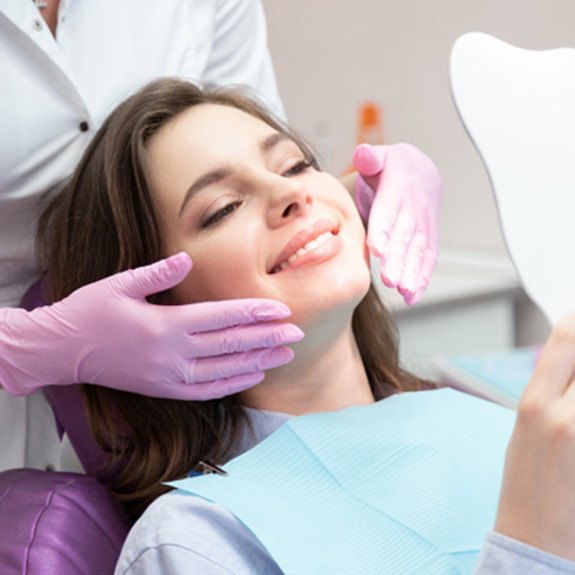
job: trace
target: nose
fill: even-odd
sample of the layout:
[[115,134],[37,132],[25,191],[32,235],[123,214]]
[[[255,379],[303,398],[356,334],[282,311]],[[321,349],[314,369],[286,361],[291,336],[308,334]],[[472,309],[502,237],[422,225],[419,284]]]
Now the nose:
[[308,192],[304,184],[299,180],[295,178],[287,178],[279,175],[274,177],[274,181],[269,194],[269,205],[268,218],[270,227],[278,227],[296,217],[300,217],[306,214],[313,202],[312,196]]

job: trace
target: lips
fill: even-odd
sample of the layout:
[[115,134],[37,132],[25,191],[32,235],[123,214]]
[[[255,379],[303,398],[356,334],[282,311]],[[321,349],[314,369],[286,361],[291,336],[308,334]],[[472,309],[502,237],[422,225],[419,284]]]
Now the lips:
[[329,220],[319,220],[312,225],[296,233],[287,243],[269,269],[268,273],[273,274],[280,272],[306,257],[325,244],[338,234],[339,230],[337,224]]

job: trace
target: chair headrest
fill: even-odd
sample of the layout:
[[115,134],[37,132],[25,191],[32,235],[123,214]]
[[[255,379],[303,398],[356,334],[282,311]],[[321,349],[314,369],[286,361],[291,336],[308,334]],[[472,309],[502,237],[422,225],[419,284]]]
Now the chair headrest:
[[112,574],[122,545],[130,527],[130,523],[120,507],[111,500],[104,487],[94,479],[78,473],[50,472],[28,469],[16,469],[0,473],[0,542],[0,572],[4,575],[98,575]]

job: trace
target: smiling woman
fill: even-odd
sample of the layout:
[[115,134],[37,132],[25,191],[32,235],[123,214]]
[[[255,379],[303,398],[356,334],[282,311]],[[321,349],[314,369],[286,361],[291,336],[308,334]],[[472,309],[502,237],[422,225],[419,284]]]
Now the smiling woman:
[[[94,433],[112,457],[112,464],[122,468],[109,487],[136,514],[167,489],[161,482],[183,476],[205,459],[221,464],[253,443],[250,409],[263,409],[294,415],[374,402],[398,390],[418,389],[426,384],[400,369],[395,328],[370,285],[364,228],[350,195],[335,177],[321,171],[306,144],[255,102],[233,91],[206,92],[182,81],[167,79],[152,83],[117,108],[96,135],[66,190],[43,215],[40,238],[53,299],[59,300],[81,286],[120,271],[140,266],[182,250],[191,255],[195,267],[178,287],[154,297],[155,303],[164,305],[234,298],[272,297],[290,304],[292,320],[306,331],[304,342],[285,351],[296,355],[288,370],[269,370],[263,383],[245,394],[198,403],[153,399],[94,386],[84,386],[84,396]],[[195,362],[193,369],[201,370],[210,358]]]
[[[205,104],[189,109],[158,131],[148,144],[148,174],[158,208],[161,235],[168,253],[186,250],[196,265],[189,275],[173,292],[178,303],[246,297],[254,297],[256,293],[288,303],[293,311],[292,321],[305,324],[310,315],[309,302],[313,301],[316,310],[319,299],[313,297],[313,288],[335,281],[341,286],[333,292],[340,297],[349,297],[354,289],[358,292],[353,307],[363,296],[369,285],[369,270],[365,260],[356,256],[364,250],[365,232],[357,211],[349,194],[337,179],[315,168],[313,159],[291,138],[253,116],[233,107],[214,104]],[[224,261],[227,281],[221,282]],[[350,286],[344,293],[344,283]]]
[[[184,402],[146,397],[92,385],[84,386],[84,399],[94,433],[108,453],[113,473],[109,488],[135,516],[145,512],[129,534],[116,573],[259,573],[471,573],[487,532],[495,520],[505,449],[513,424],[513,415],[504,408],[446,390],[407,393],[433,386],[402,370],[399,363],[396,331],[371,284],[363,224],[349,195],[336,178],[321,171],[305,143],[253,101],[233,91],[206,92],[182,81],[165,79],[150,84],[118,107],[98,131],[67,188],[43,215],[39,236],[53,299],[59,300],[83,285],[184,250],[192,257],[194,268],[179,285],[152,298],[157,305],[262,297],[284,301],[293,312],[292,321],[303,329],[306,337],[285,350],[294,360],[268,372],[262,383],[237,395],[211,401]],[[564,480],[570,470],[554,464],[539,466],[538,461],[558,452],[546,417],[533,418],[533,399],[549,381],[562,383],[562,369],[554,368],[559,338],[542,354],[547,371],[533,380],[531,398],[516,427],[497,520],[502,532],[569,558],[573,543],[561,526],[564,488],[536,491],[542,479],[554,486]],[[477,574],[571,571],[568,562],[492,532],[483,562]],[[228,483],[221,498],[228,506],[177,491],[169,494],[165,482],[232,465],[236,482],[246,458],[265,475],[276,472],[269,486],[250,474],[248,483]],[[324,478],[298,473],[318,443],[296,440],[285,450],[280,429],[303,430],[311,424],[314,439],[327,438],[327,448],[315,469],[329,469],[334,461],[362,497],[347,497],[377,522],[351,520],[337,496],[345,487],[336,474],[329,475],[333,489],[325,489]],[[364,571],[343,567],[338,558],[364,557],[349,540],[378,551]],[[301,554],[302,546],[325,532],[333,536],[321,553]],[[298,495],[279,513],[277,504],[294,477],[303,483]],[[259,495],[270,486],[274,517]],[[198,373],[217,358],[196,360],[191,367]],[[569,441],[561,441],[563,461],[572,461]],[[342,450],[360,429],[364,434],[351,450]],[[337,556],[336,564],[325,570],[323,560]],[[292,525],[289,538],[276,526]],[[353,465],[359,458],[374,474]],[[228,489],[238,489],[239,507]],[[558,492],[560,505],[547,505]],[[530,448],[529,459],[516,455]],[[338,556],[331,548],[348,549]]]

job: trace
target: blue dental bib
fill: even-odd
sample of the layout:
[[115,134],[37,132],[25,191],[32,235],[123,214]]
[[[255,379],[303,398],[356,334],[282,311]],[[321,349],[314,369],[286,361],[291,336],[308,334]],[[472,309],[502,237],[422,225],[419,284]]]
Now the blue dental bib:
[[341,411],[302,416],[289,421],[264,441],[226,465],[227,476],[208,475],[171,482],[172,486],[222,505],[236,515],[261,541],[286,575],[354,574],[419,575],[472,573],[486,533],[494,524],[506,450],[516,414],[505,408],[450,389],[396,395],[372,405],[349,408]]

